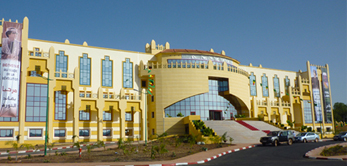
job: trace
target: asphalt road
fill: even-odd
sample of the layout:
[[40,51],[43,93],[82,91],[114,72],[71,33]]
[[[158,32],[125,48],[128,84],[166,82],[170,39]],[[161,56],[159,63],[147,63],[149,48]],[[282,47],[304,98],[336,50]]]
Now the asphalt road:
[[199,166],[203,165],[222,166],[232,165],[239,166],[250,166],[254,165],[259,166],[309,166],[347,166],[347,161],[329,160],[309,159],[303,157],[305,153],[315,148],[326,145],[331,144],[338,143],[334,141],[326,141],[328,142],[310,143],[295,143],[290,146],[284,143],[277,147],[271,146],[263,146],[261,145],[254,148],[249,149],[240,151],[222,156],[218,158],[203,164],[199,164]]

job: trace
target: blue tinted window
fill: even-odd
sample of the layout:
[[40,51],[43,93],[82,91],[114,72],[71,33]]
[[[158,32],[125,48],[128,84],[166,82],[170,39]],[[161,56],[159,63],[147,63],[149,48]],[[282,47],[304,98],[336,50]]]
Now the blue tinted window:
[[250,90],[251,96],[257,96],[256,87],[256,76],[255,78],[253,71],[250,76]]
[[303,101],[304,105],[304,115],[305,123],[312,123],[312,113],[310,100],[305,100]]
[[263,95],[264,97],[268,97],[269,96],[268,89],[268,80],[265,74],[263,74],[262,79],[262,87]]
[[112,61],[110,61],[108,56],[106,56],[104,61],[103,59],[102,62],[102,86],[104,86],[111,87],[112,85]]
[[[28,89],[34,93],[27,93],[26,96],[27,100],[26,101],[26,116],[25,114],[26,121],[31,122],[45,122],[46,120],[47,99],[47,85],[45,84],[27,84],[27,89]],[[44,92],[46,93],[42,93],[42,91]]]
[[66,96],[66,92],[62,91],[56,91],[55,94],[55,120],[66,120],[66,104],[67,106],[66,99],[67,101]]
[[179,112],[185,116],[191,115],[190,114],[195,111],[196,115],[200,115],[202,120],[206,120],[210,118],[209,113],[210,110],[219,111],[221,112],[221,116],[225,119],[230,119],[231,112],[236,116],[237,112],[233,105],[227,100],[221,96],[217,95],[219,90],[228,90],[228,81],[213,80],[209,80],[209,92],[207,93],[194,96],[185,99],[175,103],[169,107],[165,108],[165,113],[166,117],[170,116],[175,118]]
[[130,62],[130,59],[126,59],[125,63],[124,61],[123,64],[123,87],[126,88],[133,88],[133,64],[134,63]]
[[279,79],[276,74],[273,81],[274,83],[274,96],[276,97],[280,97],[280,90],[279,83]]
[[[68,56],[64,55],[64,51],[59,51],[59,55],[56,55],[56,70],[54,71],[59,72],[67,72],[67,57]],[[55,73],[55,74],[56,77],[60,77],[60,74],[59,73]],[[63,75],[61,76],[66,78],[68,76],[65,74],[61,74]]]
[[80,85],[90,85],[91,71],[91,59],[87,57],[89,56],[87,54],[83,54],[82,58],[81,56],[80,59]]
[[90,120],[90,113],[91,112],[82,110],[80,111],[79,112],[79,120]]

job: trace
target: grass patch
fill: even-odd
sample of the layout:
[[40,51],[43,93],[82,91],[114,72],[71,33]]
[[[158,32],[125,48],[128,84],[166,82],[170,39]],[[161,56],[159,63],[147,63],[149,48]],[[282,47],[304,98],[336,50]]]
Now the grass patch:
[[347,155],[347,146],[344,147],[340,145],[335,145],[337,146],[333,146],[329,148],[325,147],[321,153],[320,154],[320,155],[325,156],[332,156]]

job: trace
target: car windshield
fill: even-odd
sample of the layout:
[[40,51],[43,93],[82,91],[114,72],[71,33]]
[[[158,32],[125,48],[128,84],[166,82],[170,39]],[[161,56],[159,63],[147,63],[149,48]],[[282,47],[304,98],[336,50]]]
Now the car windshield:
[[305,133],[300,133],[296,136],[305,136],[307,134]]
[[269,136],[277,136],[279,132],[280,131],[273,131],[271,132],[270,132],[266,135]]
[[342,132],[337,135],[346,135],[347,132]]

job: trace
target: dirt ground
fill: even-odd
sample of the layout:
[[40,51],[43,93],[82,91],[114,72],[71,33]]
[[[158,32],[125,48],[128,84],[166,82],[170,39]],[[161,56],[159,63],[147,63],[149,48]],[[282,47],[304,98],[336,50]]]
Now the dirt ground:
[[[187,142],[183,142],[179,141],[179,138],[168,138],[160,140],[153,142],[151,142],[146,146],[132,142],[124,142],[120,149],[119,147],[110,148],[106,147],[106,149],[102,148],[93,149],[89,152],[83,150],[82,156],[80,157],[77,149],[73,152],[67,152],[69,153],[61,152],[51,153],[45,157],[43,155],[35,156],[23,156],[17,159],[22,163],[72,163],[95,162],[99,162],[136,161],[152,161],[171,160],[179,158],[203,151],[226,146],[233,146],[225,143],[221,144],[207,144],[205,145],[191,144]],[[8,163],[15,162],[15,156],[12,156],[12,160],[4,159],[0,160],[0,163]]]

